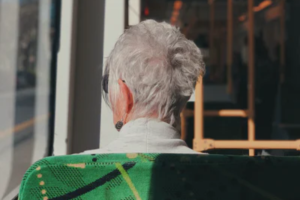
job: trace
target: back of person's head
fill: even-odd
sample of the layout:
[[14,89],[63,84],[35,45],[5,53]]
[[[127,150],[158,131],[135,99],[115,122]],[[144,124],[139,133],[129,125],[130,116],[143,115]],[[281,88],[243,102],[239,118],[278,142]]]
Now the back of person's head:
[[158,119],[165,121],[173,125],[176,123],[182,109],[192,94],[199,76],[204,74],[205,67],[201,53],[198,47],[193,42],[186,39],[184,35],[180,33],[179,29],[164,22],[160,23],[153,20],[146,20],[126,30],[120,37],[108,58],[106,64],[105,72],[108,76],[108,93],[107,97],[110,105],[113,109],[115,101],[120,97],[118,80],[123,79],[133,95],[133,107],[131,112],[132,118],[148,117],[156,114]]

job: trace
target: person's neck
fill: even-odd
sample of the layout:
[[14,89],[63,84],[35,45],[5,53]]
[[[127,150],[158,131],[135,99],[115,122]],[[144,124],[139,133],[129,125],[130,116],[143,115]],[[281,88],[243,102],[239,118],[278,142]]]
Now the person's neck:
[[122,137],[126,136],[126,137],[130,135],[143,136],[142,133],[149,134],[154,137],[167,138],[180,138],[180,134],[178,130],[170,124],[160,120],[157,118],[141,117],[130,121],[126,124],[124,125],[120,131],[120,136]]
[[128,122],[133,121],[141,118],[145,118],[161,121],[169,124],[170,122],[169,120],[163,119],[159,119],[158,114],[156,113],[153,114],[145,116],[138,116],[140,117],[135,116],[135,117],[131,114],[130,113],[126,119],[125,123],[123,124],[130,123]]

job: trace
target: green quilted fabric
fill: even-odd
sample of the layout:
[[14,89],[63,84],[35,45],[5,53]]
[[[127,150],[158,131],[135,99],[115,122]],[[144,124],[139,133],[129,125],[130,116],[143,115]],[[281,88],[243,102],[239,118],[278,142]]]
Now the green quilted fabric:
[[50,157],[42,159],[31,166],[24,176],[21,186],[19,196],[19,200],[61,200],[65,199],[84,200],[108,199],[119,200],[151,199],[160,200],[200,200],[209,199],[222,200],[233,200],[237,199],[248,200],[270,199],[279,200],[283,199],[300,200],[299,184],[300,178],[300,158],[292,157],[287,158],[234,156],[166,154],[103,154],[101,155],[77,155]]

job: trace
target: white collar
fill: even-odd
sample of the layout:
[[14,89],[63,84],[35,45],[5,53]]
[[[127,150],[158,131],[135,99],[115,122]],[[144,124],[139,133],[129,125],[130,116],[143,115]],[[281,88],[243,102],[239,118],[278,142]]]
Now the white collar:
[[187,147],[186,143],[180,139],[180,133],[174,127],[167,123],[160,121],[156,119],[142,118],[138,118],[140,119],[133,120],[124,125],[120,132],[120,136],[110,144],[100,149],[85,152],[86,154],[89,153],[166,153],[189,154],[198,154],[198,153]]
[[130,121],[124,125],[120,131],[120,137],[135,136],[141,135],[146,132],[150,137],[152,137],[164,139],[180,139],[180,133],[174,127],[167,123],[159,120],[158,119],[148,118],[140,118]]

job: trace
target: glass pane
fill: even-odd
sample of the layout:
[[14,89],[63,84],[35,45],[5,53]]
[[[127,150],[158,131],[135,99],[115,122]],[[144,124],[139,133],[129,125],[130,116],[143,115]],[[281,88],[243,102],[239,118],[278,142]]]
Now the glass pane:
[[45,156],[48,155],[49,142],[49,122],[50,116],[49,101],[51,94],[51,86],[50,82],[51,70],[52,37],[55,30],[53,26],[54,15],[56,7],[55,3],[49,0],[37,1],[39,0],[12,0],[8,1],[2,0],[0,3],[0,169],[1,173],[0,186],[0,199],[6,197],[12,193],[16,195],[18,191],[18,187],[25,172],[32,163]]

